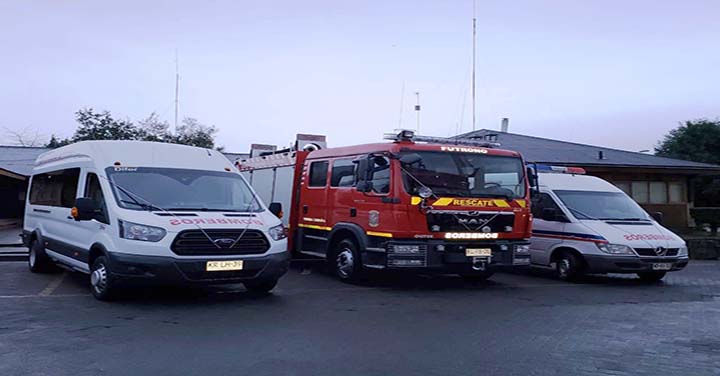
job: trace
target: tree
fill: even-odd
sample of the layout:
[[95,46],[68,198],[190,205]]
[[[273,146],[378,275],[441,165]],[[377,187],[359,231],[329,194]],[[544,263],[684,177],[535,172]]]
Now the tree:
[[86,109],[82,109],[76,112],[76,120],[80,125],[76,130],[72,138],[73,142],[88,140],[138,140],[142,138],[142,133],[130,120],[118,120],[113,118],[109,111],[104,111],[100,113],[95,112],[91,107]]
[[214,139],[215,135],[218,131],[216,127],[202,124],[195,118],[186,117],[182,120],[182,124],[177,128],[177,133],[173,138],[173,142],[188,145],[206,148],[214,149]]
[[19,146],[32,147],[41,146],[42,142],[40,140],[44,137],[35,129],[31,129],[31,127],[26,127],[20,130],[15,130],[5,127],[5,132],[11,140],[11,144]]
[[[712,121],[705,119],[687,121],[679,127],[670,131],[655,148],[656,155],[660,156],[720,165],[720,120]],[[692,183],[695,194],[695,203],[697,207],[720,206],[720,179],[713,177],[698,177]]]
[[670,131],[658,145],[655,149],[656,155],[680,159],[713,164],[720,164],[720,120],[711,121],[706,119],[699,119],[701,120],[687,121],[679,127]]
[[169,129],[169,124],[163,120],[154,112],[136,124],[129,120],[119,120],[114,118],[109,111],[96,112],[91,108],[85,108],[76,112],[76,121],[80,124],[70,139],[62,139],[52,135],[49,142],[44,146],[54,148],[66,145],[70,143],[87,140],[138,140],[175,143],[207,148],[214,148],[214,137],[218,131],[216,127],[204,125],[194,118],[186,118],[182,120],[182,125],[178,127],[176,134],[172,134]]
[[159,116],[153,111],[147,118],[138,122],[138,124],[142,133],[141,138],[146,141],[167,142],[172,142],[173,138],[169,130],[169,123],[166,121],[160,120]]

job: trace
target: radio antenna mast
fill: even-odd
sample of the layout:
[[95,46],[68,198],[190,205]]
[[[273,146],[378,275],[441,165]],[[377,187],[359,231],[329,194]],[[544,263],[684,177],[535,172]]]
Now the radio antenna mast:
[[177,134],[178,124],[178,119],[179,97],[179,62],[177,48],[175,51],[175,66],[176,70],[175,83],[175,97],[174,120],[174,133]]
[[472,86],[471,90],[472,92],[472,128],[474,132],[476,129],[476,0],[473,0],[473,8],[472,31]]

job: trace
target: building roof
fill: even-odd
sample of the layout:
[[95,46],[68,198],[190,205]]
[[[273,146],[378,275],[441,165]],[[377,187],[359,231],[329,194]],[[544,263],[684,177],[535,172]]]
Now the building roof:
[[30,175],[37,157],[41,154],[49,150],[49,149],[41,147],[6,146],[0,146],[0,169],[16,174],[26,176]]
[[528,162],[532,162],[561,165],[582,166],[613,167],[658,168],[665,168],[720,172],[720,166],[715,165],[662,157],[642,153],[556,140],[538,137],[483,129],[457,136],[463,138],[474,138],[488,140],[496,136],[496,142],[500,143],[500,148],[519,151]]
[[[41,147],[32,147],[16,146],[0,145],[0,169],[15,174],[25,176],[30,176],[36,160],[39,155],[51,150],[52,149]],[[233,163],[238,159],[246,158],[250,154],[244,153],[230,153],[222,152]]]

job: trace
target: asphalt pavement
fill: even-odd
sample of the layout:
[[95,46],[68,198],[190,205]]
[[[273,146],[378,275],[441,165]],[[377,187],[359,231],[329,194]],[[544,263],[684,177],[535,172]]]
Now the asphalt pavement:
[[467,375],[720,375],[720,262],[692,262],[686,270],[668,275],[664,282],[647,286],[631,276],[596,276],[579,283],[562,282],[545,273],[498,274],[488,283],[467,283],[456,277],[378,275],[372,283],[349,285],[338,282],[317,267],[294,267],[270,296],[249,294],[240,285],[199,289],[148,289],[127,291],[119,302],[98,302],[89,294],[86,275],[64,272],[46,275],[29,274],[24,262],[0,262],[0,375]]

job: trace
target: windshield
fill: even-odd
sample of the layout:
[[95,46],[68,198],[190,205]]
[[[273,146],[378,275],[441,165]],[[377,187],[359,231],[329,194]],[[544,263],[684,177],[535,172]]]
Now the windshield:
[[555,193],[576,218],[581,219],[622,220],[649,220],[647,213],[636,203],[626,195],[620,192],[577,191],[569,190],[554,190]]
[[256,212],[262,210],[258,202],[247,185],[237,173],[226,172],[164,168],[122,167],[109,167],[106,171],[112,185],[114,194],[119,206],[127,209],[138,210],[194,210],[248,212]]
[[495,197],[516,198],[524,197],[526,190],[524,176],[524,167],[521,159],[516,157],[493,156],[481,154],[434,152],[407,152],[400,155],[405,188],[408,193],[417,195],[419,187],[426,186],[432,189],[436,195],[448,195],[468,197]]

